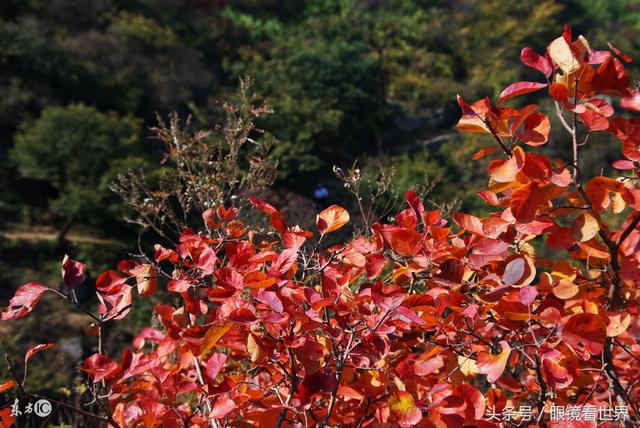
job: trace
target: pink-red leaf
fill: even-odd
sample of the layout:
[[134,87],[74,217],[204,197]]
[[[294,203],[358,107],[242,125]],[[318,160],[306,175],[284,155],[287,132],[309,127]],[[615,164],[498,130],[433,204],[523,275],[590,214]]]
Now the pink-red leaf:
[[487,375],[487,380],[492,383],[498,380],[506,368],[511,350],[509,344],[505,341],[498,342],[502,348],[501,354],[496,355],[486,352],[479,352],[477,359],[477,364],[479,372]]
[[30,281],[20,287],[10,301],[8,306],[2,313],[1,320],[9,320],[19,318],[25,316],[32,311],[37,304],[44,292],[48,290],[48,287],[35,281]]
[[510,85],[501,92],[498,102],[499,104],[512,98],[528,93],[540,90],[548,86],[546,83],[533,82],[525,81],[520,81],[522,82],[517,82]]
[[210,380],[214,383],[216,378],[224,366],[227,359],[227,355],[219,353],[214,353],[207,361],[205,371],[205,373]]
[[526,47],[521,50],[521,59],[522,63],[543,73],[547,78],[551,75],[553,71],[553,66],[548,58],[539,54],[531,48]]

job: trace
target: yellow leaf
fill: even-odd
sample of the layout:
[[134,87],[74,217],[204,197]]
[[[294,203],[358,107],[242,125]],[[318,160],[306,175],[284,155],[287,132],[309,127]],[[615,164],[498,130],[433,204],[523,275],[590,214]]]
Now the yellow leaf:
[[252,334],[247,335],[247,351],[250,356],[251,362],[254,363],[261,361],[264,356],[264,353]]
[[465,356],[459,355],[457,358],[460,371],[466,376],[475,376],[478,372],[478,368],[475,360],[471,358]]
[[200,355],[204,355],[216,345],[216,344],[232,326],[234,324],[227,322],[221,325],[214,325],[209,328],[204,336],[201,350]]
[[569,74],[580,69],[580,64],[574,56],[570,46],[562,36],[551,42],[548,48],[548,52],[553,62],[567,74]]
[[397,423],[401,427],[411,427],[418,423],[422,420],[422,412],[416,405],[411,393],[403,391],[396,391],[389,399],[388,404],[389,408]]

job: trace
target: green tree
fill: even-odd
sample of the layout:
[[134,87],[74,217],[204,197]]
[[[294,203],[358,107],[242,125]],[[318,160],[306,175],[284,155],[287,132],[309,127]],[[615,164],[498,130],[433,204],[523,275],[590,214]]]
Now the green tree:
[[75,221],[81,218],[85,222],[90,222],[90,217],[106,210],[105,203],[109,196],[108,185],[117,172],[141,163],[140,159],[131,156],[135,149],[135,143],[139,140],[140,122],[129,117],[120,117],[112,113],[102,113],[91,107],[79,104],[73,104],[66,107],[47,107],[35,122],[26,124],[16,136],[11,157],[23,177],[49,182],[59,193],[50,199],[51,212],[66,219],[59,233],[59,242],[63,241],[66,234]]

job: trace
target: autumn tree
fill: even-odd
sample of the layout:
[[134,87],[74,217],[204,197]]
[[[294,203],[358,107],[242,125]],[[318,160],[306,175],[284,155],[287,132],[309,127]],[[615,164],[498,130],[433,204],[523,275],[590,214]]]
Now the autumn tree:
[[[248,227],[233,204],[220,204],[203,212],[200,229],[184,229],[175,248],[156,245],[154,255],[140,254],[101,274],[95,284],[99,306],[96,312],[78,303],[74,290],[84,285],[85,265],[66,257],[61,267],[65,288],[58,290],[33,281],[21,286],[2,314],[3,321],[27,316],[45,294],[65,300],[94,319],[86,333],[96,335],[97,349],[80,367],[88,380],[90,405],[81,409],[56,401],[110,427],[300,426],[499,427],[518,425],[546,427],[635,426],[640,422],[638,310],[640,194],[637,173],[640,151],[639,121],[632,113],[640,111],[640,93],[632,87],[625,66],[632,59],[610,44],[608,50],[597,50],[567,28],[541,54],[528,47],[521,50],[522,63],[540,72],[538,80],[510,84],[493,103],[488,97],[469,104],[460,96],[459,130],[486,134],[488,144],[472,158],[490,157],[488,187],[478,194],[493,210],[483,218],[459,211],[450,218],[427,208],[414,190],[405,194],[406,206],[389,222],[375,221],[367,231],[333,244],[330,238],[350,224],[350,214],[336,204],[318,213],[314,231],[291,225],[277,208],[253,196],[247,199],[264,218],[264,227]],[[173,297],[153,309],[157,324],[142,329],[125,350],[105,349],[102,340],[105,327],[126,317],[139,300],[156,293],[160,286]],[[620,160],[602,167],[603,175],[588,176],[581,169],[581,151],[599,131],[610,133],[621,142]],[[533,104],[513,108],[511,100],[536,91],[549,93],[566,137],[550,142],[550,117]],[[18,373],[21,367],[8,357],[11,376],[0,387],[26,397],[35,397]],[[561,159],[551,159],[540,152],[542,146],[552,143],[566,148]],[[27,350],[23,370],[34,355],[54,345],[43,343]],[[598,410],[599,421],[578,419],[586,407]],[[13,421],[7,407],[0,414],[5,424]],[[579,412],[557,413],[570,405]]]
[[58,240],[62,241],[71,227],[78,218],[86,218],[106,210],[106,202],[109,198],[109,184],[118,172],[143,164],[143,160],[132,156],[139,137],[140,122],[130,117],[121,117],[113,113],[102,113],[91,107],[80,104],[73,104],[66,107],[51,107],[44,110],[39,118],[33,122],[25,125],[17,136],[11,154],[20,174],[24,177],[50,182],[57,191],[57,195],[53,195],[50,200],[51,210],[64,219],[58,235]]

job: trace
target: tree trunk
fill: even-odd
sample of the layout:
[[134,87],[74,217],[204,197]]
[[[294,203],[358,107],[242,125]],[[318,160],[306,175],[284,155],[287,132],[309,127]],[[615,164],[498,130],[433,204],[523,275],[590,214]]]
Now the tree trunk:
[[58,246],[61,247],[65,244],[66,240],[66,236],[70,230],[74,223],[75,219],[75,213],[70,213],[67,217],[65,224],[59,232],[56,239],[57,243]]

